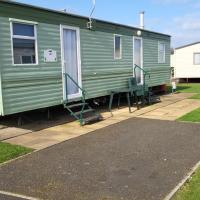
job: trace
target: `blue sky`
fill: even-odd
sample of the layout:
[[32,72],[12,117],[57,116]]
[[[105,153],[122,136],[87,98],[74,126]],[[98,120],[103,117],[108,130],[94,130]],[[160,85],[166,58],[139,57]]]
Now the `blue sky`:
[[[200,41],[200,1],[194,0],[125,0],[121,1],[111,0],[96,0],[96,9],[94,13],[93,17],[106,20],[125,24],[134,26],[138,26],[139,22],[139,12],[143,10],[145,11],[145,28],[155,31],[161,32],[172,35],[172,46],[174,47],[196,41]],[[20,2],[31,4],[54,9],[58,10],[65,9],[69,12],[87,16],[89,15],[92,3],[92,0],[28,0],[17,0]]]

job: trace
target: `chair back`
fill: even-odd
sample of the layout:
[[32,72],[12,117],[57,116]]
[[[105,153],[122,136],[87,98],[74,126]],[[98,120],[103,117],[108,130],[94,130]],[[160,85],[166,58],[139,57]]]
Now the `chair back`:
[[132,77],[128,79],[129,90],[130,88],[132,96],[133,94],[133,92],[136,91],[136,95],[139,96],[143,96],[145,92],[144,90],[144,86],[143,85],[139,85],[138,86],[137,81],[135,77]]
[[135,77],[130,77],[128,80],[128,85],[131,92],[131,95],[133,95],[134,91],[137,91],[138,93],[138,88],[137,81]]
[[128,80],[129,89],[133,89],[133,88],[137,87],[137,82],[135,77],[130,77]]

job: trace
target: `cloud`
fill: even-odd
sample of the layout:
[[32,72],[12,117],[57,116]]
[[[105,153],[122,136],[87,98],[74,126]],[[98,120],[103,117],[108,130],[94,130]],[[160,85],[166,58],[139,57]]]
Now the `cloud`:
[[200,6],[200,2],[199,2],[195,0],[151,0],[155,3],[162,4],[160,5],[177,6],[182,6],[184,3],[184,7],[188,7],[188,11],[191,10],[191,12],[190,13],[186,13],[182,15],[177,16],[166,22],[163,27],[162,32],[169,34],[172,36],[172,46],[178,46],[186,44],[192,42],[200,41],[200,11],[199,13]]
[[200,14],[199,12],[197,13],[187,14],[183,16],[174,18],[174,23],[179,26],[181,30],[200,30]]
[[175,46],[183,45],[187,43],[193,42],[200,41],[200,21],[197,19],[200,19],[200,13],[198,12],[190,14],[183,15],[185,16],[176,17],[167,25],[166,26],[165,32],[171,35],[172,35],[172,45]]

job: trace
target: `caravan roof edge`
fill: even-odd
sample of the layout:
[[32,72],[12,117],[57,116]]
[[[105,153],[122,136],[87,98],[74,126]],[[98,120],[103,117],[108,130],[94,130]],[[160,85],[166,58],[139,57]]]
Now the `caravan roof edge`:
[[175,48],[175,50],[177,50],[183,48],[184,48],[195,45],[200,43],[200,41],[196,41],[198,42],[195,42],[181,46]]

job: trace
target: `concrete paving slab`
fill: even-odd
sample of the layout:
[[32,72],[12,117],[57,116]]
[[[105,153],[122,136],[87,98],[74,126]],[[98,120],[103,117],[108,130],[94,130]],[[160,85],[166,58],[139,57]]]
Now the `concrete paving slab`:
[[138,117],[154,119],[167,120],[173,121],[186,114],[200,107],[200,102],[199,100],[191,99],[186,99],[179,101],[175,103],[168,105],[165,106],[143,114]]
[[74,137],[77,137],[77,135],[73,136],[70,137],[69,132],[68,135],[64,135],[60,133],[61,134],[57,134],[54,132],[49,131],[46,135],[47,131],[43,131],[41,132],[36,132],[34,135],[33,133],[18,137],[7,140],[5,141],[11,144],[15,144],[20,145],[31,148],[39,150],[53,145],[66,140],[70,139]]
[[0,124],[0,129],[4,129],[8,127],[7,126]]
[[194,124],[135,118],[134,118],[121,122],[68,141],[52,147],[35,153],[0,167],[0,189],[24,195],[36,197],[47,200],[122,200],[161,200],[169,193],[200,159],[200,124]]
[[195,93],[176,93],[172,94],[169,94],[161,96],[161,100],[166,100],[164,101],[169,100],[167,101],[181,100],[189,98],[195,95]]
[[15,197],[14,197],[6,195],[0,194],[0,199],[3,200],[26,200],[21,198]]
[[1,129],[0,130],[0,141],[4,140],[18,136],[26,134],[32,132],[31,130],[24,129],[13,127],[9,127]]

